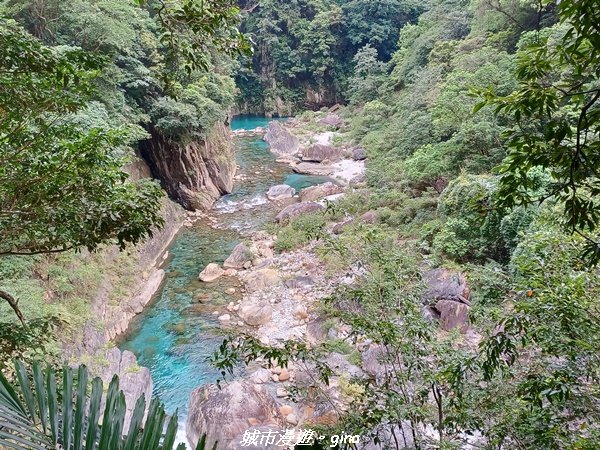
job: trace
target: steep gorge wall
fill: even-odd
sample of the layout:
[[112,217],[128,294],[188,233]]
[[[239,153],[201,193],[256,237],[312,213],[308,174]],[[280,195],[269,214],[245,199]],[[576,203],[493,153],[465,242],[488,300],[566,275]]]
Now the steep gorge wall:
[[[102,280],[98,291],[90,293],[91,313],[83,328],[73,333],[66,333],[62,343],[63,353],[70,363],[85,363],[94,376],[99,376],[107,385],[115,374],[119,375],[121,388],[124,392],[127,404],[126,422],[128,425],[133,406],[140,395],[144,395],[149,403],[153,388],[152,378],[147,368],[138,366],[135,355],[127,351],[122,352],[112,344],[113,340],[126,331],[132,319],[144,309],[160,286],[165,274],[161,267],[168,247],[184,222],[185,217],[184,210],[177,204],[166,197],[163,202],[162,213],[165,225],[160,229],[155,230],[153,236],[141,244],[122,252],[115,246],[104,249],[94,257],[101,260],[100,275]],[[141,159],[137,159],[125,168],[133,179],[146,178],[151,177],[150,167]]]
[[152,137],[141,144],[141,152],[151,169],[154,176],[160,180],[165,190],[171,198],[181,204],[187,210],[205,210],[211,207],[218,198],[232,191],[236,165],[232,148],[230,131],[225,123],[217,123],[213,128],[205,141],[199,142],[194,141],[184,145],[164,137],[159,131],[152,127],[148,130]]

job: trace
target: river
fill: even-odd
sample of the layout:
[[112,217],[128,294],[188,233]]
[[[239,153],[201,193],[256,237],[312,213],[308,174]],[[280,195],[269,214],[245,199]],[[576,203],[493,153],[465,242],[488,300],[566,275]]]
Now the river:
[[[180,423],[179,440],[184,441],[184,427],[189,397],[193,389],[216,380],[219,374],[206,360],[223,340],[215,312],[218,308],[222,312],[228,303],[237,299],[236,295],[225,294],[228,288],[235,287],[238,293],[237,280],[225,277],[209,284],[198,281],[198,273],[210,262],[222,263],[246,234],[259,228],[274,217],[278,211],[270,206],[265,194],[270,186],[283,183],[298,189],[328,181],[329,178],[294,174],[288,165],[278,163],[261,137],[235,137],[238,174],[233,193],[222,198],[213,208],[212,215],[218,219],[218,228],[213,228],[207,220],[198,221],[192,228],[185,228],[176,237],[169,250],[169,259],[163,264],[166,274],[165,281],[149,307],[132,322],[127,335],[118,345],[123,350],[130,350],[137,356],[139,364],[149,368],[154,382],[154,393],[164,404],[169,415],[179,409]],[[233,130],[250,129],[267,126],[269,120],[261,117],[241,116],[233,119],[231,126]],[[199,297],[210,298],[206,303],[199,303]]]

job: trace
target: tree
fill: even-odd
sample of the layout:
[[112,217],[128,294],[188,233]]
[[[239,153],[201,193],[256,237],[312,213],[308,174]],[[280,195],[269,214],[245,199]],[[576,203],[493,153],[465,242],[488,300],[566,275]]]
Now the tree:
[[354,70],[354,74],[349,81],[348,98],[352,104],[363,104],[376,99],[380,88],[384,83],[387,65],[379,60],[377,49],[368,44],[359,50],[354,57],[353,61],[355,65]]
[[[600,222],[600,204],[597,198],[600,193],[600,98],[600,13],[594,0],[567,0],[558,3],[560,25],[527,35],[523,38],[525,46],[519,53],[516,71],[519,87],[508,96],[500,96],[491,91],[478,91],[483,98],[476,110],[485,105],[494,105],[497,113],[511,116],[516,124],[507,135],[509,154],[499,169],[501,175],[498,197],[500,206],[510,208],[516,205],[542,202],[551,199],[564,207],[564,224],[571,232],[583,235],[588,242],[585,252],[595,264],[600,260],[600,243],[592,237]],[[531,196],[531,179],[530,172],[532,168],[547,169],[554,179],[547,192],[537,197]],[[544,0],[539,7],[551,4],[550,0]]]
[[[0,49],[0,171],[0,255],[28,255],[85,249],[93,251],[103,244],[117,243],[121,249],[152,235],[152,228],[162,223],[160,208],[162,193],[155,183],[147,181],[132,181],[122,168],[125,162],[118,150],[127,145],[128,129],[87,128],[77,124],[72,115],[84,108],[93,91],[92,82],[103,61],[80,50],[67,48],[54,50],[44,46],[11,22],[3,19],[0,23],[0,39],[3,43]],[[23,322],[16,301],[9,293],[0,292],[0,296],[9,303]]]
[[[86,366],[79,366],[75,377],[74,370],[66,366],[59,375],[52,369],[43,370],[38,362],[29,371],[19,360],[15,364],[18,382],[14,387],[0,372],[0,443],[3,447],[25,450],[48,450],[58,448],[69,450],[173,450],[177,429],[177,413],[168,418],[162,404],[156,399],[151,400],[145,420],[146,402],[143,395],[137,400],[126,432],[124,434],[126,407],[124,394],[119,388],[119,378],[115,375],[109,385],[103,402],[103,383],[99,377],[92,380],[89,394],[89,375]],[[196,450],[205,450],[205,437],[199,441]],[[177,446],[177,450],[183,450],[187,447],[182,443]]]

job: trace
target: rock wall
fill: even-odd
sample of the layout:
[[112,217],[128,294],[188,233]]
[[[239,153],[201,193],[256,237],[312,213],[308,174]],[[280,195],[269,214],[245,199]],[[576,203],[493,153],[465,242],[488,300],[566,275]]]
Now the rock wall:
[[[74,335],[67,333],[62,344],[64,357],[72,364],[85,363],[93,376],[99,376],[107,386],[114,374],[119,375],[121,388],[125,394],[127,405],[126,424],[138,397],[143,394],[149,404],[153,387],[151,375],[147,368],[138,366],[135,356],[130,352],[122,352],[111,344],[112,340],[126,331],[131,321],[149,303],[160,286],[165,273],[160,267],[166,255],[166,250],[184,222],[185,218],[184,210],[170,199],[164,199],[162,213],[165,226],[155,231],[153,237],[134,248],[128,248],[125,258],[116,246],[108,248],[93,256],[102,260],[102,281],[97,292],[91,294],[91,314],[80,332]],[[150,169],[143,160],[137,159],[125,168],[133,179],[137,179],[151,176]],[[127,279],[128,291],[121,294],[117,289],[116,284],[124,285],[123,279]],[[125,267],[119,266],[124,258],[128,263]]]
[[148,164],[154,176],[160,180],[165,190],[171,198],[179,203],[188,210],[208,210],[219,197],[231,192],[233,188],[233,178],[235,174],[236,166],[232,148],[230,131],[224,123],[217,123],[205,142],[191,142],[185,145],[169,140],[161,135],[159,131],[151,127],[149,131],[151,138],[141,143],[141,154]]

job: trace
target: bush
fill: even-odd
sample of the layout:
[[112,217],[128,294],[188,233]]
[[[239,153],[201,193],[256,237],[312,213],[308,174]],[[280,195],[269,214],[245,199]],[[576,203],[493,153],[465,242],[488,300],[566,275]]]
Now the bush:
[[288,251],[298,248],[314,239],[318,239],[323,235],[326,221],[322,214],[309,214],[297,218],[292,222],[285,226],[277,230],[277,239],[275,243],[275,249],[278,251]]

